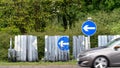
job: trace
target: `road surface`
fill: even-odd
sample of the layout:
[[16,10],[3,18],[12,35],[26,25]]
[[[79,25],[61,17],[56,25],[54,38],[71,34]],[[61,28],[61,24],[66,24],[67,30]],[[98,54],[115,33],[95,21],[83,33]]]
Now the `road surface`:
[[15,65],[17,66],[0,66],[0,68],[88,68],[86,67],[80,67],[76,65],[45,65],[47,66],[39,65],[34,66],[36,65],[32,66],[28,66],[24,65],[26,66],[18,65],[19,66]]
[[[34,65],[35,66],[29,65],[31,66],[24,65],[26,66],[19,65],[15,65],[17,66],[0,66],[0,68],[90,68],[88,67],[80,67],[76,65],[45,65],[47,66],[37,65],[36,66]],[[110,67],[113,68],[120,68],[120,67]]]

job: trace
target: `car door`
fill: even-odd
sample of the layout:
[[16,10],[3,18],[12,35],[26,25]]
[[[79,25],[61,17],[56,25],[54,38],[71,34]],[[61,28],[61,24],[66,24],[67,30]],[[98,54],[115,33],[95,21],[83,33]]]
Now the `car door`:
[[120,46],[120,41],[118,42],[112,46],[112,51],[110,55],[111,60],[110,63],[114,66],[120,66],[120,49],[119,47],[116,51],[115,46]]

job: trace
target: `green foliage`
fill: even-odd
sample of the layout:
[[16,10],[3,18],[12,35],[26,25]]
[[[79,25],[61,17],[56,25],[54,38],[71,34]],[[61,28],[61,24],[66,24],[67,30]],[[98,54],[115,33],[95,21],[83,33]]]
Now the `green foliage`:
[[10,35],[6,33],[1,33],[0,31],[0,60],[7,60],[8,53],[9,43]]
[[45,43],[42,42],[46,42],[44,40],[44,36],[37,36],[38,40],[38,53],[39,57],[38,57],[40,61],[44,56],[44,51]]
[[75,35],[83,35],[81,30],[81,26],[84,21],[86,21],[87,17],[91,17],[94,19],[92,19],[97,25],[97,30],[96,34],[91,37],[91,47],[96,47],[97,45],[97,37],[98,35],[109,34],[120,34],[120,30],[119,32],[120,26],[120,15],[119,17],[120,11],[120,1],[118,0],[0,0],[0,60],[7,60],[7,50],[9,47],[9,38],[15,35],[22,34],[29,34],[36,35],[38,38],[38,47],[39,59],[43,58],[44,54],[44,36],[47,35],[68,35],[70,36],[70,40],[71,48],[70,52],[72,52],[72,36]]
[[1,32],[6,33],[13,35],[21,34],[20,30],[18,28],[14,27],[8,27],[6,28],[1,28]]
[[[8,0],[8,2],[3,0],[1,0],[0,3],[0,28],[7,28],[12,27],[13,29],[13,26],[19,31],[22,33],[27,33],[32,31],[33,32],[42,32],[46,31],[45,29],[52,25],[53,26],[57,24],[61,25],[64,29],[65,30],[74,28],[75,26],[76,21],[78,21],[82,15],[87,12],[93,12],[95,10],[99,10],[101,9],[106,11],[116,9],[114,8],[119,8],[120,2],[117,0],[73,0],[54,0],[56,1],[48,0],[40,0],[42,1],[36,0]],[[80,14],[82,13],[83,11],[83,14]]]

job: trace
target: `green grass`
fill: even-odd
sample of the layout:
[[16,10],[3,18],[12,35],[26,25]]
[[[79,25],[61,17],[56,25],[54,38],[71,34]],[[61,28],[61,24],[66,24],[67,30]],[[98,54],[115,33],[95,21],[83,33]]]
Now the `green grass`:
[[46,62],[42,61],[36,62],[13,62],[3,61],[5,62],[1,61],[0,62],[0,66],[5,66],[3,65],[8,66],[13,65],[11,66],[16,65],[76,65],[77,61],[73,60],[69,60],[71,61],[63,62]]

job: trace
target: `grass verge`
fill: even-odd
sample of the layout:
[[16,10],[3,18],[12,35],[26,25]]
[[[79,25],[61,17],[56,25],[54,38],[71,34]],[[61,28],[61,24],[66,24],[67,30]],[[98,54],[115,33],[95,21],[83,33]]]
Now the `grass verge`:
[[74,60],[69,60],[71,61],[64,62],[58,61],[60,62],[46,62],[42,61],[36,62],[12,62],[4,61],[0,61],[0,66],[8,66],[13,65],[11,66],[16,65],[76,65],[76,61]]

